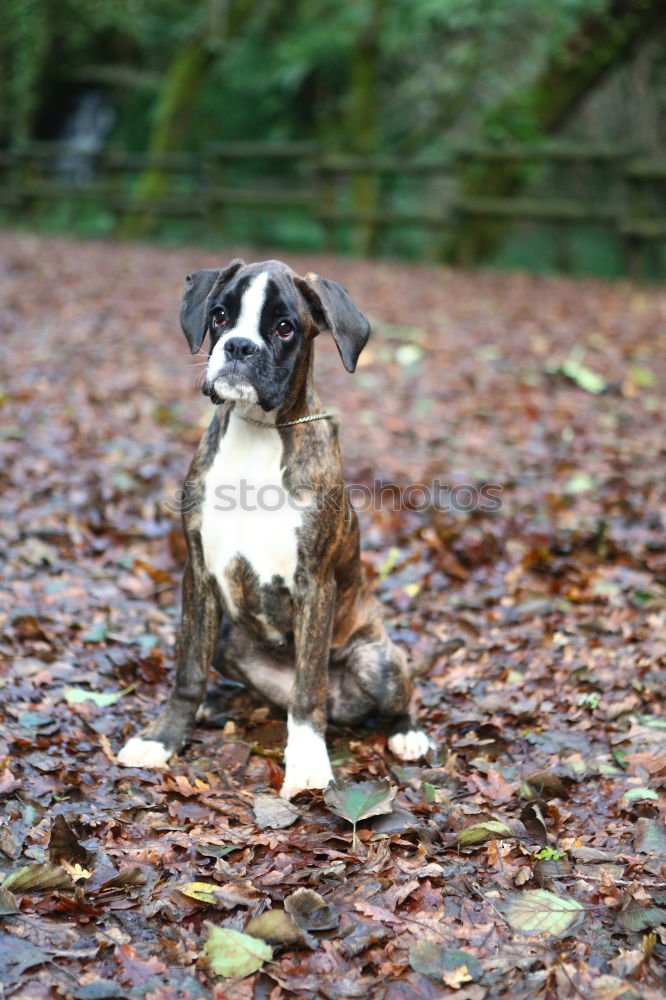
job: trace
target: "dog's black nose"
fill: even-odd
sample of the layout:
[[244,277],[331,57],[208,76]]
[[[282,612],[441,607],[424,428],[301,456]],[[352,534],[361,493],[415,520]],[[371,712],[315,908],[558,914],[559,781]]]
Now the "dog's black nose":
[[228,340],[224,346],[225,354],[229,360],[237,360],[241,361],[245,360],[258,351],[258,345],[248,338],[234,337]]

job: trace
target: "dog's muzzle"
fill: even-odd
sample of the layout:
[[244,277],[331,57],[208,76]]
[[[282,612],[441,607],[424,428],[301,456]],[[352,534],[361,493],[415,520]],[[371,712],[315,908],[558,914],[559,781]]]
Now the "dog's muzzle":
[[209,396],[212,402],[218,405],[226,400],[257,402],[257,391],[247,376],[237,372],[237,366],[235,362],[224,366],[212,379],[207,378],[203,386],[204,395]]

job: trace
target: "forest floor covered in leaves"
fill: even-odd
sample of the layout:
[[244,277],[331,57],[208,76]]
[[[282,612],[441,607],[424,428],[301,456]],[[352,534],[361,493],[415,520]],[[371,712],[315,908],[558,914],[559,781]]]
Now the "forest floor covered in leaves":
[[[290,264],[343,281],[373,321],[374,335],[353,378],[343,370],[332,344],[318,338],[318,386],[326,406],[339,412],[348,481],[384,487],[384,507],[361,512],[364,554],[394,638],[418,659],[445,642],[447,651],[421,681],[421,721],[437,747],[430,760],[407,766],[393,759],[378,729],[330,732],[331,757],[340,782],[389,782],[392,810],[358,823],[357,837],[319,792],[299,795],[292,810],[278,807],[285,719],[244,692],[219,688],[188,750],[165,773],[121,768],[114,758],[125,739],[156,714],[170,687],[183,555],[176,494],[209,411],[177,321],[182,278],[191,269],[223,263],[231,255],[0,234],[0,444],[2,580],[0,598],[0,996],[31,999],[378,998],[657,1000],[663,993],[666,952],[666,506],[663,402],[666,376],[666,293],[660,290],[521,275],[477,274],[380,262],[288,257]],[[438,483],[444,490],[428,509],[409,485]],[[238,936],[259,917],[255,951]],[[489,485],[502,504],[483,504]]]

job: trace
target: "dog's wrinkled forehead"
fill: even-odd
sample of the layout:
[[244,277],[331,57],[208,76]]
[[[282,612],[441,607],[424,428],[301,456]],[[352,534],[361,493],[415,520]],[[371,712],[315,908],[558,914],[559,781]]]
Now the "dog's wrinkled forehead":
[[278,261],[268,261],[241,267],[230,280],[218,280],[208,296],[207,307],[209,312],[222,303],[230,314],[227,329],[240,325],[248,329],[263,330],[278,316],[290,316],[302,323],[311,315],[295,283],[296,275],[288,266]]

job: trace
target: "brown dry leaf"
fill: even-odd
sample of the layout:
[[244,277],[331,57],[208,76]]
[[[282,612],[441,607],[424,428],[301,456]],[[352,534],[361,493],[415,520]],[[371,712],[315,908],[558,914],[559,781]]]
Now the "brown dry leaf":
[[305,888],[301,888],[284,899],[284,908],[298,925],[305,930],[329,930],[338,926],[340,917],[339,912],[325,901],[321,895],[313,890]]
[[486,779],[477,774],[471,774],[467,781],[468,786],[477,790],[487,799],[497,804],[508,802],[512,800],[517,790],[515,786],[504,779],[500,772],[489,768]]
[[70,887],[72,883],[71,877],[64,869],[59,866],[46,863],[34,863],[21,868],[6,878],[1,887],[14,893],[37,893]]
[[306,945],[310,948],[316,948],[318,944],[317,940],[293,920],[290,914],[280,909],[271,909],[251,919],[246,926],[245,932],[253,937],[259,938],[272,945]]

